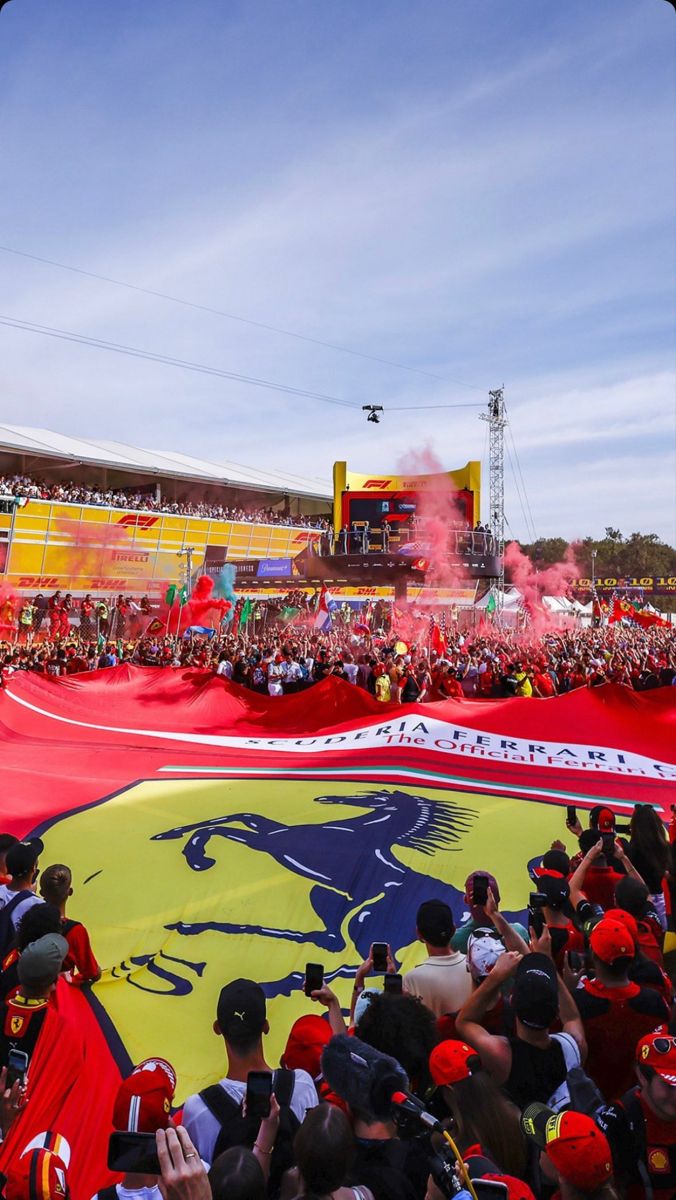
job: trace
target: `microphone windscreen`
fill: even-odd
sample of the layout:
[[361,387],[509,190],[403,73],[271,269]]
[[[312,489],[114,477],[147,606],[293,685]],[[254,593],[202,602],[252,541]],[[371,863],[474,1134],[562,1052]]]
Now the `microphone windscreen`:
[[331,1089],[354,1110],[379,1120],[389,1119],[391,1114],[391,1097],[394,1091],[408,1091],[408,1079],[400,1064],[393,1058],[382,1053],[355,1037],[340,1035],[333,1038],[324,1049],[321,1059],[322,1072]]

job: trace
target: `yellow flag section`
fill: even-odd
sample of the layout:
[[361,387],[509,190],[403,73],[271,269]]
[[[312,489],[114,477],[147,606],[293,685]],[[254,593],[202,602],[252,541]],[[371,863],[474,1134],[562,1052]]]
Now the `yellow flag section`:
[[225,1074],[225,1049],[212,1030],[219,991],[225,982],[242,975],[260,982],[266,990],[271,1030],[265,1045],[269,1063],[277,1064],[292,1022],[302,1013],[319,1010],[301,990],[306,961],[323,963],[328,980],[347,1009],[356,969],[374,940],[389,942],[404,971],[423,959],[425,950],[414,939],[418,903],[431,896],[448,900],[458,922],[464,910],[464,881],[471,870],[484,869],[498,876],[504,912],[524,910],[530,889],[526,865],[566,832],[561,807],[406,783],[352,783],[324,778],[292,780],[282,778],[210,780],[188,779],[138,782],[101,803],[56,819],[44,834],[43,863],[68,862],[73,871],[72,916],[86,924],[105,974],[94,990],[133,1064],[150,1055],[165,1056],[178,1070],[180,1100]]

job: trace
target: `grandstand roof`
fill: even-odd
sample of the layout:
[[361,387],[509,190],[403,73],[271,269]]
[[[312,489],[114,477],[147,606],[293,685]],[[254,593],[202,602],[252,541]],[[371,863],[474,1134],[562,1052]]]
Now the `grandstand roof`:
[[197,480],[259,490],[286,492],[325,500],[333,494],[328,484],[318,479],[308,479],[283,472],[266,471],[228,462],[218,462],[199,459],[174,451],[147,450],[116,441],[102,441],[69,437],[46,429],[0,424],[0,451],[5,450],[42,457],[57,458],[74,465],[87,464],[154,475]]

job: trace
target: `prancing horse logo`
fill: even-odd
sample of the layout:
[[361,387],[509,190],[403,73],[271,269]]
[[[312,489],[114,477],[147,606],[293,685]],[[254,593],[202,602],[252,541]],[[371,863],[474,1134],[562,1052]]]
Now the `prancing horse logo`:
[[[217,862],[208,854],[211,838],[228,838],[273,858],[280,866],[312,882],[310,901],[318,920],[318,928],[308,931],[226,921],[177,922],[164,926],[188,938],[211,930],[227,934],[250,934],[310,944],[332,952],[345,950],[344,926],[362,957],[367,958],[372,942],[392,940],[410,932],[415,912],[423,899],[439,899],[449,903],[458,919],[462,908],[462,892],[443,881],[416,871],[392,855],[394,846],[413,849],[428,855],[459,842],[477,814],[474,810],[396,789],[380,789],[369,792],[315,797],[315,803],[333,807],[368,808],[368,812],[323,824],[287,825],[250,812],[232,813],[185,826],[178,826],[154,835],[152,841],[183,840],[182,853],[191,871],[202,872],[213,869]],[[279,991],[287,992],[292,977],[278,984]],[[279,992],[266,989],[271,996]]]

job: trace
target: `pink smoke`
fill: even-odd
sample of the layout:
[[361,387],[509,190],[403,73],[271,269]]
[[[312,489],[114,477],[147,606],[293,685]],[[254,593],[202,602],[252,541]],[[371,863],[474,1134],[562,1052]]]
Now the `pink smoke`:
[[464,521],[463,505],[457,490],[443,466],[430,447],[409,451],[398,463],[398,472],[407,475],[425,475],[438,477],[418,493],[417,515],[422,524],[421,541],[425,544],[420,555],[429,561],[425,577],[425,586],[453,588],[463,588],[469,585],[469,577],[463,566],[449,562],[449,538],[455,526]]
[[571,584],[580,574],[580,568],[575,559],[575,548],[569,545],[565,555],[564,561],[541,568],[536,568],[530,558],[524,554],[517,542],[511,542],[506,546],[504,558],[505,568],[512,584],[521,592],[531,618],[530,632],[537,634],[549,630],[565,627],[566,621],[561,614],[550,613],[542,604],[542,596],[564,597],[568,596]]
[[213,627],[218,626],[224,614],[232,608],[232,601],[214,596],[215,581],[207,575],[201,575],[197,580],[189,601],[184,610],[186,615],[185,626],[192,624]]

